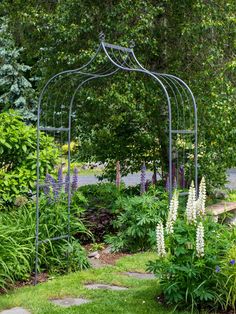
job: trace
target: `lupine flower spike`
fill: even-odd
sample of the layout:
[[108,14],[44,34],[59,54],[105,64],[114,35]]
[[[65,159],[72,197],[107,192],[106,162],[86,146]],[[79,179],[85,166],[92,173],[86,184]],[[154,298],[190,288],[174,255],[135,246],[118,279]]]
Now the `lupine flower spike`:
[[190,224],[195,223],[196,223],[196,192],[195,190],[193,180],[192,182],[189,191],[187,204],[186,209],[187,222]]
[[170,189],[170,181],[169,174],[166,178],[165,188],[168,193]]
[[204,176],[201,180],[199,188],[199,195],[196,206],[197,206],[197,213],[202,216],[206,215],[205,214],[206,195],[206,186],[205,179]]
[[204,228],[202,224],[202,222],[200,222],[197,228],[196,235],[196,252],[198,257],[203,257],[204,255]]
[[167,220],[166,227],[167,234],[172,234],[174,230],[173,227],[175,222],[177,218],[177,212],[179,203],[178,196],[178,192],[175,190],[171,201],[170,204],[168,216]]
[[121,178],[120,167],[120,163],[121,162],[117,161],[116,166],[116,187],[119,188],[120,188]]
[[65,178],[65,192],[68,193],[69,193],[70,185],[70,177],[68,173]]
[[58,168],[58,188],[60,192],[61,190],[64,182],[63,181],[63,171],[62,166]]
[[145,162],[143,162],[143,164],[141,168],[141,177],[140,190],[140,194],[143,194],[145,192],[146,176],[146,169]]
[[79,182],[78,169],[77,167],[74,167],[73,172],[72,182],[71,187],[72,191],[76,191],[77,190],[79,186]]
[[166,255],[165,245],[164,240],[164,231],[163,224],[161,223],[159,223],[156,228],[156,234],[157,248],[157,252],[158,256],[162,257]]

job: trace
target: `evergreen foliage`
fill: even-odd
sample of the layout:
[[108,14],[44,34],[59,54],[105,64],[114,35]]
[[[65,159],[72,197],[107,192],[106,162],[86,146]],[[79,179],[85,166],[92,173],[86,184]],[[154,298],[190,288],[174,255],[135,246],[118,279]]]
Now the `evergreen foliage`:
[[7,18],[1,18],[0,35],[0,95],[0,106],[1,110],[5,110],[11,108],[15,109],[20,112],[26,121],[35,121],[36,119],[35,113],[36,107],[35,90],[33,89],[31,81],[27,77],[29,70],[30,72],[31,67],[22,63],[20,58],[23,48],[16,47],[13,36],[8,29]]

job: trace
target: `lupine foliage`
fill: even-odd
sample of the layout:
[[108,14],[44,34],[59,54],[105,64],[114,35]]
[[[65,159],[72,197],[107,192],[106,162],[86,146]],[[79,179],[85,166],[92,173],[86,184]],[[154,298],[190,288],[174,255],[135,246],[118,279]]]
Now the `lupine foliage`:
[[[191,185],[187,205],[186,214],[180,211],[177,219],[173,224],[173,231],[171,234],[168,229],[163,234],[162,222],[157,224],[157,247],[158,259],[154,262],[150,262],[147,269],[154,272],[159,279],[164,301],[164,303],[174,305],[180,308],[189,308],[192,312],[197,309],[219,309],[227,310],[231,308],[235,309],[236,305],[235,295],[233,293],[236,279],[234,266],[235,262],[236,228],[225,225],[222,225],[214,221],[213,217],[204,215],[205,207],[203,211],[197,211],[196,203],[205,198],[200,195],[197,202],[193,184]],[[202,183],[201,192],[205,195],[203,178]],[[170,214],[172,211],[173,201],[176,199],[174,195],[170,208]],[[195,211],[194,215],[191,213]]]

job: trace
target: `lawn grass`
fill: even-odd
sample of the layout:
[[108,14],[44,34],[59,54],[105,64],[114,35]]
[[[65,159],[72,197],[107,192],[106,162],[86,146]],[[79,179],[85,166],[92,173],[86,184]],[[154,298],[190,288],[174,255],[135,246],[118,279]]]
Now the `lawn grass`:
[[[28,310],[33,314],[55,314],[59,313],[72,314],[78,313],[89,314],[94,313],[99,314],[120,313],[129,314],[168,314],[172,312],[171,308],[167,309],[157,303],[156,298],[159,292],[158,280],[145,280],[137,279],[123,275],[122,272],[129,270],[132,271],[144,272],[146,264],[148,260],[155,260],[157,254],[153,253],[140,253],[135,255],[125,257],[119,260],[115,266],[109,266],[99,269],[90,269],[85,271],[73,273],[55,278],[45,283],[39,284],[35,287],[31,286],[16,289],[4,295],[0,295],[0,311],[14,307],[23,307]],[[65,308],[60,307],[48,301],[52,298],[61,298],[64,297],[83,297],[92,300],[91,303]],[[97,290],[89,290],[82,286],[86,283],[96,283],[105,283],[124,286],[129,288],[129,290],[123,291]],[[185,314],[190,312],[179,312],[175,311],[174,313]]]

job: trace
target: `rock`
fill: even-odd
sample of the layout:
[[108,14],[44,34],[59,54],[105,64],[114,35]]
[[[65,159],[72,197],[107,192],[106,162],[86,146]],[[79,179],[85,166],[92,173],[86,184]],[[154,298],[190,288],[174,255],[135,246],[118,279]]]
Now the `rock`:
[[63,307],[78,306],[84,304],[89,303],[92,301],[87,299],[81,298],[64,298],[62,299],[50,299],[51,302],[59,306]]
[[151,273],[146,273],[130,272],[125,272],[122,274],[139,279],[148,279],[146,280],[156,279],[155,275]]
[[[99,251],[96,251],[89,253],[88,257],[90,258],[99,258],[100,256],[98,252]],[[98,256],[99,257],[97,257],[97,256]]]
[[103,284],[88,284],[84,286],[88,289],[94,290],[95,289],[99,289],[110,290],[117,291],[126,290],[129,288],[125,287],[117,286],[113,285]]
[[16,307],[6,310],[0,312],[0,314],[29,314],[31,313],[23,308],[19,307]]

